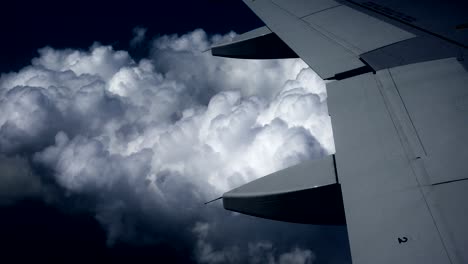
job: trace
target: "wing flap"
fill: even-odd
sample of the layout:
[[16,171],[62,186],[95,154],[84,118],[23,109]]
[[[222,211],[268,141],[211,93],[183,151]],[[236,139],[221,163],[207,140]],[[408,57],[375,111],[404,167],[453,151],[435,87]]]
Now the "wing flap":
[[337,172],[341,184],[352,257],[354,263],[450,263],[444,244],[432,217],[431,212],[413,170],[412,164],[405,151],[404,143],[401,139],[389,107],[389,103],[379,87],[378,75],[368,73],[359,76],[327,84],[329,112],[333,121],[333,129],[336,147]]
[[465,227],[468,222],[468,204],[466,201],[466,190],[468,190],[468,181],[464,181],[454,182],[432,186],[424,186],[423,188],[425,196],[427,197],[431,208],[432,215],[433,215],[450,256],[453,263],[468,263],[468,251],[466,250],[468,247],[468,228]]
[[425,179],[419,179],[426,184],[432,184],[468,178],[468,168],[466,164],[468,157],[468,74],[464,66],[454,58],[439,60],[401,66],[389,70],[392,81],[400,96],[409,117],[414,127],[425,153],[420,156],[426,172]]

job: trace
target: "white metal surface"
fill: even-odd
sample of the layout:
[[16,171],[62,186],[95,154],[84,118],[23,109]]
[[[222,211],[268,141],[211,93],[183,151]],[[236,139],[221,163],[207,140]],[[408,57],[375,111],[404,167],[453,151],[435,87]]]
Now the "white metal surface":
[[467,226],[468,220],[468,206],[467,199],[468,181],[459,181],[450,183],[433,186],[427,186],[423,187],[424,192],[430,205],[432,213],[450,256],[453,264],[459,264],[468,263],[468,230]]
[[352,50],[357,55],[394,43],[407,39],[415,37],[415,35],[411,33],[385,22],[365,14],[352,9],[346,6],[338,6],[302,18],[313,27],[342,45]]
[[450,263],[443,243],[413,171],[387,107],[387,103],[380,90],[374,74],[369,73],[348,79],[327,84],[329,111],[332,119],[336,148],[336,156],[338,175],[342,188],[350,244],[353,263]]
[[468,74],[461,64],[454,58],[440,60],[402,66],[390,69],[391,76],[399,92],[426,153],[422,158],[426,169],[430,184],[459,179],[468,178],[468,111],[460,108],[460,100],[468,96]]
[[320,12],[320,11],[340,5],[338,2],[331,0],[316,0],[312,1],[308,0],[273,0],[274,3],[291,13],[297,17],[300,18],[313,13]]

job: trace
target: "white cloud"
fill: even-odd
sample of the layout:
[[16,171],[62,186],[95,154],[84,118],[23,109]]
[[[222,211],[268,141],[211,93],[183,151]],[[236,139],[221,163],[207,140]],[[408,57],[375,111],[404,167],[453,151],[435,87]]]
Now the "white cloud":
[[46,69],[58,72],[68,71],[69,70],[73,72],[77,75],[89,74],[90,75],[96,75],[106,81],[116,73],[122,67],[135,64],[127,52],[123,51],[114,51],[112,47],[95,44],[89,51],[65,50],[55,50],[49,47],[44,48],[39,50],[39,57],[32,60],[32,65],[39,68],[43,67]]
[[[136,222],[145,222],[147,236],[164,237],[169,231],[182,232],[181,237],[196,234],[199,261],[209,263],[236,262],[239,254],[238,245],[227,245],[221,253],[213,248],[208,237],[203,235],[204,226],[194,222],[205,217],[198,207],[200,203],[256,178],[294,164],[334,152],[330,121],[327,110],[325,87],[322,80],[300,60],[284,60],[256,61],[216,58],[200,51],[205,49],[214,41],[234,35],[208,37],[201,29],[182,36],[164,36],[154,41],[150,57],[136,62],[125,51],[115,51],[110,47],[96,44],[88,51],[41,49],[39,57],[32,60],[32,65],[18,72],[1,75],[0,83],[0,152],[11,154],[27,152],[34,157],[34,162],[53,171],[56,181],[68,191],[96,196],[96,216],[107,229],[110,243],[119,239],[137,239],[142,235]],[[277,251],[272,259],[276,263],[312,263],[313,255],[309,250],[295,249],[282,255]],[[210,224],[222,221],[222,217],[210,211]],[[178,224],[194,226],[194,230],[180,230]],[[250,250],[264,249],[266,245],[260,244]]]

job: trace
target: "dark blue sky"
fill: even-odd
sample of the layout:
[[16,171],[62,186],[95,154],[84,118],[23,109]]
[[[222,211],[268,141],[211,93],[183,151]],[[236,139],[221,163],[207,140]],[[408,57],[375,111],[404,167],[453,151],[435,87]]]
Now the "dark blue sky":
[[96,41],[114,46],[114,48],[127,50],[129,41],[132,37],[132,29],[138,26],[147,28],[147,36],[153,36],[176,33],[181,34],[200,28],[204,29],[208,34],[225,34],[231,30],[240,33],[259,27],[263,24],[241,1],[221,0],[150,1],[144,0],[120,1],[112,1],[108,0],[98,1],[87,0],[76,2],[46,0],[44,1],[8,1],[2,4],[0,19],[0,28],[2,35],[0,54],[0,72],[16,70],[29,63],[30,59],[35,56],[37,49],[46,46],[51,46],[55,48],[87,48]]

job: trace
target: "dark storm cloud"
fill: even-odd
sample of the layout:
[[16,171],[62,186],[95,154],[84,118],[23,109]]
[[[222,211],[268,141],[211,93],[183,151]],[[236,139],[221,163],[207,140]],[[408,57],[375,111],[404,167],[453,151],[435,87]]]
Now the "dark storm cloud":
[[37,198],[43,196],[43,186],[40,179],[33,171],[30,167],[28,161],[18,156],[10,157],[0,154],[0,170],[1,174],[0,181],[0,206],[8,205],[15,202],[20,199],[31,198]]
[[[203,263],[312,263],[329,243],[316,240],[331,235],[320,231],[318,227],[264,221],[260,224],[251,218],[226,212],[217,205],[205,207],[202,203],[246,182],[304,160],[321,157],[334,151],[324,83],[301,60],[265,61],[250,61],[215,58],[203,52],[214,42],[234,35],[208,37],[201,29],[182,36],[163,36],[154,40],[150,57],[135,62],[127,52],[96,44],[87,51],[42,49],[31,65],[15,73],[3,74],[0,79],[0,162],[8,173],[3,173],[1,183],[12,188],[0,189],[1,195],[9,200],[19,199],[23,196],[41,196],[41,182],[26,160],[48,171],[59,186],[67,192],[92,198],[94,215],[106,230],[108,246],[120,241],[145,245],[165,245],[190,255],[186,258]],[[135,43],[142,41],[145,33],[136,30]],[[24,192],[10,192],[18,187]]]
[[130,42],[130,47],[132,48],[136,48],[140,46],[144,41],[146,36],[147,28],[137,27],[133,29],[133,37],[131,41]]

